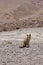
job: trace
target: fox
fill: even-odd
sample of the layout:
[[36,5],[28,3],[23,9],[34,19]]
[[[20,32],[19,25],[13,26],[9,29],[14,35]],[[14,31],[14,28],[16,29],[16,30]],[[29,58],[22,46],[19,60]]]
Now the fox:
[[30,44],[29,43],[31,39],[31,34],[28,35],[27,33],[27,38],[24,40],[23,41],[21,45],[20,44],[19,48],[27,47],[30,47]]

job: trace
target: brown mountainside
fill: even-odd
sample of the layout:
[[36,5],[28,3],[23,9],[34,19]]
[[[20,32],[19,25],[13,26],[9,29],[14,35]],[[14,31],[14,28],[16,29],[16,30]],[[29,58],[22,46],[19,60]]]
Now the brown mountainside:
[[42,27],[43,25],[43,0],[0,0],[0,31],[3,31],[4,29],[4,31],[17,29],[21,28],[32,27]]

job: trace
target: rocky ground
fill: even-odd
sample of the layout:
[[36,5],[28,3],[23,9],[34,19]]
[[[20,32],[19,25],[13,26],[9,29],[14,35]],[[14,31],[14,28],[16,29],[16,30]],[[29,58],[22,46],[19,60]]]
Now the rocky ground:
[[30,28],[35,27],[43,27],[43,0],[15,0],[17,1],[13,0],[0,0],[0,32],[5,31],[10,31],[23,28],[27,28],[32,27]]
[[[0,65],[43,65],[43,28],[28,28],[26,29],[21,29],[9,32],[0,32]],[[27,32],[28,34],[31,33],[32,37],[30,43],[30,47],[28,48],[19,48],[19,46],[22,42],[24,38],[25,40],[26,36]],[[8,43],[9,42],[11,43]]]

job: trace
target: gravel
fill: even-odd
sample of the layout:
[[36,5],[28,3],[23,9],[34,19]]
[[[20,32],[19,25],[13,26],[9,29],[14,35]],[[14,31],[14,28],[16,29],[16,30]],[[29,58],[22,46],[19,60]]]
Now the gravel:
[[[28,28],[26,29],[22,29],[9,32],[3,32],[1,33],[0,31],[0,65],[43,65],[43,28]],[[28,34],[31,33],[32,37],[30,43],[30,47],[29,48],[23,47],[25,48],[19,48],[19,46],[22,42],[24,38],[25,39],[27,32]],[[7,42],[11,42],[11,44],[9,43]]]

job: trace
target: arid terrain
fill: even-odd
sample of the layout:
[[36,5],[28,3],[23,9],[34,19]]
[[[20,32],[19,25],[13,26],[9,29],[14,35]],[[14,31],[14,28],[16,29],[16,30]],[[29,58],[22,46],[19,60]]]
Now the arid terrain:
[[[0,32],[0,65],[43,65],[43,28],[28,28],[26,29],[22,29],[9,32]],[[19,46],[26,37],[26,34],[29,34],[30,32],[32,37],[30,43],[30,47],[28,48],[24,47],[26,48],[19,48]],[[11,43],[8,43],[9,42]]]
[[[0,65],[43,65],[43,0],[0,0]],[[23,47],[25,48],[19,48],[19,45],[21,45],[22,41],[25,39],[27,34],[30,34],[31,32],[31,37],[32,35],[30,42],[30,47],[29,48]]]
[[22,28],[35,27],[43,27],[43,0],[0,0],[0,31],[9,31]]

